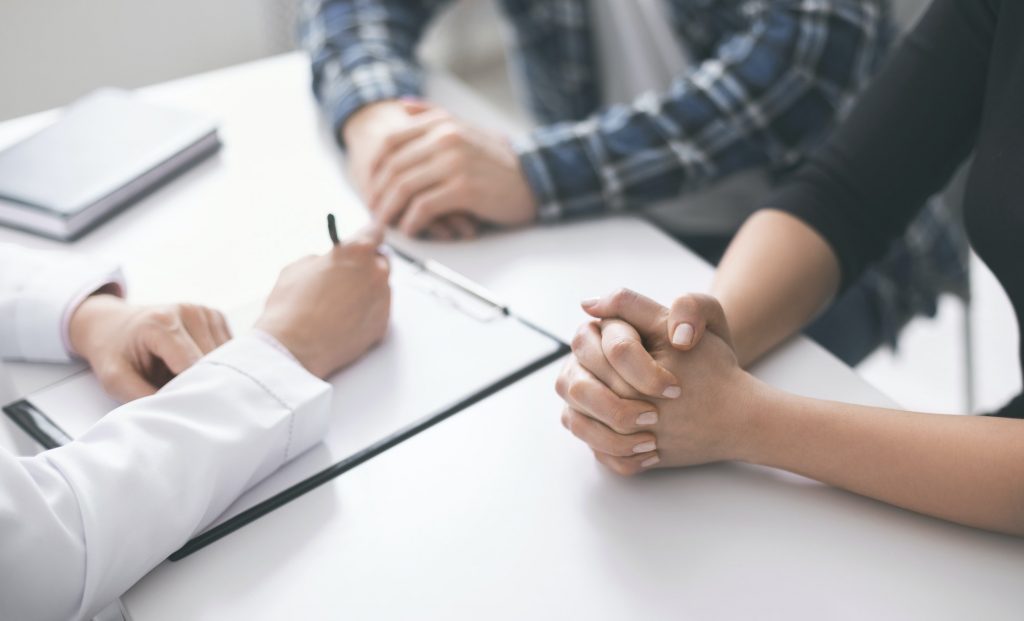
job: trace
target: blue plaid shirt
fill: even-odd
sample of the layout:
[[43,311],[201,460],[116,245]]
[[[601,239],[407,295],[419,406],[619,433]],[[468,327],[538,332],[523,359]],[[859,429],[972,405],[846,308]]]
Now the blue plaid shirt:
[[[501,4],[515,32],[516,63],[529,86],[530,106],[541,126],[516,144],[526,176],[538,200],[541,219],[642,206],[677,195],[744,168],[756,166],[790,167],[827,134],[837,117],[869,79],[884,53],[886,21],[882,0],[670,0],[674,29],[695,62],[693,70],[675,80],[668,92],[600,111],[601,94],[589,4],[586,0],[503,0]],[[369,102],[421,93],[423,75],[414,51],[431,17],[447,2],[443,0],[324,0],[306,3],[301,37],[313,60],[314,89],[334,123],[340,128],[351,114]]]
[[[529,104],[540,125],[515,143],[523,169],[537,199],[542,221],[644,206],[676,196],[743,169],[760,166],[781,173],[791,169],[825,137],[878,67],[891,40],[886,0],[668,0],[673,28],[694,62],[691,71],[678,77],[665,93],[640,97],[633,102],[601,109],[601,85],[588,0],[501,0],[500,4],[515,33],[514,61],[529,88]],[[300,37],[312,60],[314,92],[338,130],[358,108],[381,99],[422,95],[423,75],[414,51],[428,23],[447,0],[308,0],[303,7]],[[902,244],[902,263],[889,271],[913,271],[922,291],[914,297],[926,299],[939,289],[963,291],[965,263],[958,220],[931,208],[923,212]],[[882,270],[872,286],[889,310],[886,321],[894,331],[897,315],[932,310],[900,298],[902,286]]]

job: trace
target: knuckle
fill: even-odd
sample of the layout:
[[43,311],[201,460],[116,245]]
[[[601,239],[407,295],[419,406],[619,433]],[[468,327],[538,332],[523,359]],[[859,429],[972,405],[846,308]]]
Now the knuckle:
[[673,302],[672,309],[673,314],[685,316],[691,316],[697,314],[699,310],[699,304],[696,298],[691,295],[685,295],[678,298]]
[[634,300],[636,296],[635,292],[627,288],[619,288],[610,296],[609,301],[614,313],[617,312],[624,308],[628,307]]
[[634,466],[627,460],[622,458],[614,457],[608,460],[609,467],[617,474],[625,477],[632,476],[635,472]]
[[627,409],[620,406],[610,405],[607,410],[607,414],[609,425],[612,429],[618,433],[623,434],[627,433],[632,430],[632,423],[630,420],[630,414]]
[[420,197],[416,197],[410,204],[409,210],[411,214],[422,215],[426,215],[432,213],[435,208],[435,203],[433,200]]
[[579,425],[575,416],[567,408],[563,414],[563,423],[566,429],[575,436],[579,437]]
[[443,147],[456,147],[460,145],[462,141],[462,136],[457,126],[449,122],[444,125],[439,133],[438,144]]
[[124,370],[120,363],[115,361],[107,361],[95,367],[94,372],[103,384],[108,384],[118,379],[124,372]]
[[606,353],[609,359],[613,362],[621,362],[630,356],[633,351],[636,343],[630,339],[623,337],[612,339],[608,344]]
[[636,295],[633,291],[627,288],[618,288],[612,295],[613,301],[620,302],[626,302],[632,299]]
[[567,366],[559,375],[555,383],[555,392],[564,399],[568,397],[568,390],[570,382],[567,376]]
[[[474,188],[474,182],[470,175],[463,172],[456,175],[451,182],[452,184],[453,191],[464,196],[472,192]],[[456,162],[460,169],[464,169],[468,163],[465,158],[460,156]]]
[[590,332],[590,328],[589,324],[584,324],[578,328],[573,337],[570,344],[573,352],[577,352],[585,348],[589,338]]
[[586,387],[582,382],[576,381],[570,381],[566,389],[566,395],[569,400],[579,403],[586,397]]
[[174,311],[166,308],[157,308],[149,311],[147,317],[149,324],[154,327],[160,329],[172,329],[178,325],[178,316]]
[[614,453],[617,457],[624,458],[631,457],[633,454],[633,447],[637,442],[633,439],[620,435],[615,438],[613,446]]

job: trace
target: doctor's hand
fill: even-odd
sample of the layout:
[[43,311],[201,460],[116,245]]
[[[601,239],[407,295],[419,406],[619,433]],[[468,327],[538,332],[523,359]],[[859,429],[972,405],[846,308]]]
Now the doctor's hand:
[[364,231],[348,243],[336,247],[324,255],[312,255],[297,261],[284,268],[255,327],[273,336],[296,357],[305,368],[318,377],[325,378],[358,358],[383,337],[388,324],[390,307],[389,262],[377,252],[384,233],[378,227]]
[[[616,294],[584,303],[585,310],[603,320],[583,327],[573,343],[573,356],[564,369],[555,388],[566,402],[561,422],[590,447],[598,460],[620,474],[631,475],[653,467],[686,466],[738,458],[758,399],[766,393],[764,385],[738,367],[722,308],[713,297],[692,294],[678,299],[675,306],[688,309],[685,318],[693,325],[700,325],[700,338],[693,338],[685,351],[672,343],[670,326],[680,315],[643,296],[624,289]],[[669,376],[678,382],[670,386]]]
[[147,307],[134,306],[115,295],[100,293],[86,298],[74,312],[69,323],[69,337],[73,351],[89,363],[105,390],[116,399],[125,402],[152,394],[171,379],[185,370],[206,354],[231,339],[230,331],[222,313],[205,307],[187,304]]
[[367,201],[376,220],[386,225],[393,225],[406,235],[415,236],[425,233],[437,237],[436,226],[447,223],[454,231],[453,237],[471,237],[474,231],[476,221],[504,226],[518,226],[534,221],[537,213],[536,200],[522,170],[518,156],[504,136],[478,128],[456,118],[443,109],[421,102],[402,102],[412,119],[404,128],[389,135],[370,165]]

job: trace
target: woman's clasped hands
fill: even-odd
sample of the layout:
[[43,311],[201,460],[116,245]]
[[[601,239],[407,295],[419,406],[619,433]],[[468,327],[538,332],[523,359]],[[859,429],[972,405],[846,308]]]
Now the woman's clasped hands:
[[584,310],[595,319],[582,325],[572,343],[572,354],[556,382],[556,390],[566,403],[562,413],[562,424],[591,448],[597,460],[621,475],[632,475],[651,468],[677,467],[744,458],[744,441],[757,409],[756,401],[764,392],[764,385],[739,367],[722,306],[711,296],[693,294],[678,298],[670,309],[628,289],[582,303]]

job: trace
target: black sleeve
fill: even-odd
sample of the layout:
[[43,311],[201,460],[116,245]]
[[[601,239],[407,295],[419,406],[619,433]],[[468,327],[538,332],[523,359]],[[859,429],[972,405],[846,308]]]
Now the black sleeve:
[[994,8],[988,0],[935,0],[916,28],[907,37],[860,98],[851,113],[825,146],[774,195],[768,206],[795,215],[817,230],[835,250],[841,267],[843,288],[853,281],[869,262],[882,256],[892,240],[900,236],[927,198],[944,187],[953,172],[971,151],[977,135],[995,19]]

